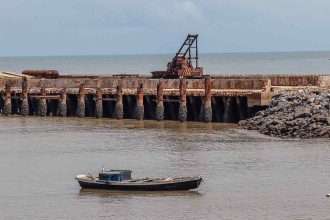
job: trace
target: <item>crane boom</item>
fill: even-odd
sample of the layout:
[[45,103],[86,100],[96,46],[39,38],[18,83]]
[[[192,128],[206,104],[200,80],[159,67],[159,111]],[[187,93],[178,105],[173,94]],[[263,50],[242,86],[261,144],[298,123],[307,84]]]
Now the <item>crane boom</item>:
[[152,74],[154,78],[173,78],[194,77],[201,77],[203,74],[203,68],[199,67],[198,58],[199,60],[198,53],[198,34],[188,34],[185,40],[175,55],[172,59],[172,61],[168,63],[166,71],[153,71]]

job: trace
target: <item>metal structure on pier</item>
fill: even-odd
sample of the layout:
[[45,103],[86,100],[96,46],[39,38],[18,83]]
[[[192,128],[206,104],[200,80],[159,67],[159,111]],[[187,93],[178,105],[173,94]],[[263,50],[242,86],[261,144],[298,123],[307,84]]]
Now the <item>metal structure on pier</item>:
[[172,59],[172,61],[167,64],[167,71],[152,71],[153,78],[199,78],[203,76],[203,68],[199,67],[198,46],[198,34],[188,34],[188,35],[183,43],[175,55]]

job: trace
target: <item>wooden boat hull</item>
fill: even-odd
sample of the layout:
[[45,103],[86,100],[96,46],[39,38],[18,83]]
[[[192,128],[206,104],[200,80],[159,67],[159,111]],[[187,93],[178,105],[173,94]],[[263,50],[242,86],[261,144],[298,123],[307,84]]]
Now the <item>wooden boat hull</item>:
[[198,188],[203,178],[199,177],[195,177],[188,180],[159,183],[153,183],[149,182],[143,183],[117,182],[110,182],[90,180],[78,179],[77,178],[78,182],[82,188],[101,189],[111,190],[130,191],[167,191],[184,190],[188,190]]

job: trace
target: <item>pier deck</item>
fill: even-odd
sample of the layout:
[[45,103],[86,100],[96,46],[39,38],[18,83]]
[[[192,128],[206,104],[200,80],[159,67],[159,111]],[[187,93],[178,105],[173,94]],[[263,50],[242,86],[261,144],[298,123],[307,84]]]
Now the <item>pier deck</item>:
[[268,105],[273,95],[284,89],[299,89],[307,87],[324,88],[330,88],[330,76],[314,75],[275,75],[263,76],[259,75],[243,76],[207,76],[197,79],[157,79],[135,75],[91,76],[77,76],[61,75],[51,79],[26,76],[14,76],[10,73],[10,77],[0,75],[0,111],[3,115],[18,114],[22,115],[57,116],[100,117],[111,117],[119,119],[126,118],[165,120],[220,122],[235,122],[250,117],[258,110]]

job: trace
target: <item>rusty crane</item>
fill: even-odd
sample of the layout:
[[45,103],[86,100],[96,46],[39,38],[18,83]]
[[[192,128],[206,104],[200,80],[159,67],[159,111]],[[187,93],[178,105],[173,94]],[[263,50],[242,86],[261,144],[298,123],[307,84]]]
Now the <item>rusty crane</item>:
[[168,63],[166,71],[153,71],[152,74],[153,78],[200,78],[203,74],[203,68],[198,65],[198,61],[199,57],[198,56],[198,34],[188,34],[188,35],[176,54],[172,59],[172,61]]

